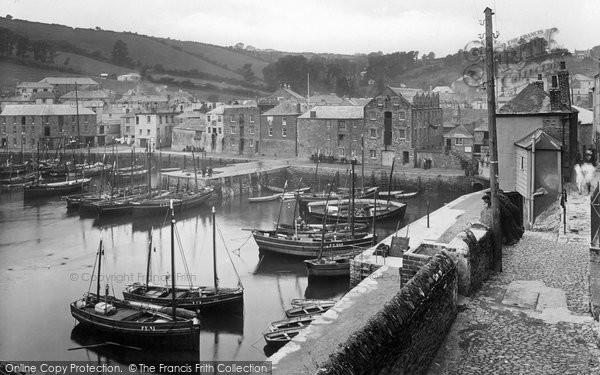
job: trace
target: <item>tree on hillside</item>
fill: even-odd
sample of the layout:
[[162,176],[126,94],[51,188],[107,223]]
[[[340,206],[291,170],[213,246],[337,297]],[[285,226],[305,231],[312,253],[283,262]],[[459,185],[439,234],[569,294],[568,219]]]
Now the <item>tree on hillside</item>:
[[128,66],[132,65],[132,61],[129,55],[128,47],[126,43],[119,39],[115,43],[112,50],[111,55],[111,62],[117,65]]
[[15,54],[18,59],[22,59],[25,58],[27,53],[30,49],[30,42],[28,37],[20,35],[19,34],[16,38],[16,49]]
[[34,41],[31,45],[31,50],[32,48],[34,60],[39,61],[43,63],[52,63],[56,54],[55,50],[54,50],[53,46],[46,41],[42,40],[37,40],[39,41]]
[[248,63],[244,64],[241,70],[241,73],[246,81],[249,82],[253,82],[256,78],[256,77],[252,69],[252,65],[251,63]]
[[10,30],[5,28],[0,27],[0,56],[8,56],[12,55],[15,42],[16,35]]

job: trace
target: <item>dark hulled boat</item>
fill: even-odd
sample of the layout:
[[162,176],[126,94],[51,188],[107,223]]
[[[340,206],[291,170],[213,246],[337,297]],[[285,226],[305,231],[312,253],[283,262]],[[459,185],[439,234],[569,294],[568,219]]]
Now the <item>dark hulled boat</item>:
[[76,192],[81,192],[90,183],[91,179],[89,178],[83,178],[81,179],[48,183],[39,183],[30,185],[24,187],[24,198],[33,198],[66,194]]
[[132,203],[132,211],[133,217],[144,217],[158,215],[163,215],[167,213],[169,209],[171,200],[173,202],[173,206],[178,212],[189,209],[195,208],[210,198],[214,189],[210,188],[204,188],[196,192],[174,193],[170,193],[166,196],[161,196],[154,198],[136,201]]
[[[387,200],[367,199],[356,199],[354,202],[354,221],[361,223],[372,223],[374,216],[377,221],[393,218],[397,220],[402,220],[406,210],[406,204],[394,201]],[[326,201],[312,202],[307,205],[307,214],[318,220],[322,220],[326,216],[326,222],[345,222],[349,221],[351,214],[350,210],[351,204],[350,200],[326,204]],[[324,214],[327,206],[327,215]]]
[[[163,306],[173,306],[174,302],[179,307],[194,310],[218,309],[239,312],[243,307],[243,288],[238,277],[238,286],[235,288],[223,288],[218,285],[218,281],[216,265],[216,260],[213,263],[214,285],[211,287],[205,286],[193,287],[191,286],[187,288],[174,286],[171,288],[149,284],[149,279],[147,279],[145,284],[136,283],[128,286],[123,292],[124,300],[145,302]],[[216,259],[216,234],[215,210],[213,206],[212,212],[213,228],[213,259]],[[174,203],[172,200],[170,207],[171,214],[172,246],[174,246],[173,240],[175,219],[173,215]],[[149,265],[152,244],[150,240],[149,247],[148,263]],[[174,250],[172,249],[171,254],[171,263],[174,264]],[[147,272],[147,278],[149,275],[149,268]],[[173,269],[171,274],[175,274]]]

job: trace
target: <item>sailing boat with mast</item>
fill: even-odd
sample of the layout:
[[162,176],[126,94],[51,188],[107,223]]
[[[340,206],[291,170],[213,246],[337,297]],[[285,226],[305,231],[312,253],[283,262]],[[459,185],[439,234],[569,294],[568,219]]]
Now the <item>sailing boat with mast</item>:
[[[323,229],[319,232],[315,231],[305,232],[296,230],[293,232],[280,230],[279,219],[274,230],[270,230],[254,229],[252,232],[259,249],[263,251],[307,258],[313,258],[318,256],[322,249],[326,249],[333,254],[344,254],[358,247],[368,246],[371,242],[371,236],[365,232],[341,231],[333,231],[323,233]],[[330,191],[338,174],[333,176],[330,186]],[[283,203],[280,207],[280,216]],[[295,226],[299,224],[295,222]]]
[[[232,310],[237,312],[243,305],[243,292],[244,290],[238,275],[238,286],[234,288],[223,288],[219,286],[217,273],[216,258],[216,232],[215,209],[213,206],[212,210],[213,232],[213,279],[214,283],[212,287],[208,286],[172,287],[153,285],[149,283],[148,275],[145,284],[135,283],[127,286],[123,293],[125,300],[156,304],[162,306],[172,306],[176,303],[181,308],[201,311],[212,308],[221,308],[226,309],[239,308]],[[175,230],[175,221],[173,213],[173,203],[171,203],[171,222],[172,238]],[[171,262],[174,265],[174,244],[172,239]],[[150,244],[148,258],[148,262],[150,262]],[[175,275],[174,270],[171,274]]]
[[[363,251],[364,250],[359,248],[345,254],[331,255],[328,257],[323,257],[323,246],[321,246],[318,257],[315,259],[309,259],[304,261],[307,271],[308,277],[315,276],[328,277],[345,276],[350,274],[350,260]],[[351,216],[350,225],[353,235],[355,230],[354,225],[354,210],[353,206],[355,202],[354,196],[355,174],[354,168],[355,164],[353,160],[352,164],[351,177],[351,197],[350,201],[351,205]],[[323,229],[323,235],[321,245],[324,243],[324,237],[329,196],[328,195],[326,205],[325,214],[322,221]]]
[[[197,343],[197,336],[200,330],[200,321],[194,312],[178,308],[174,298],[171,307],[167,307],[121,300],[109,295],[109,284],[106,285],[104,297],[100,294],[101,288],[100,284],[102,260],[104,253],[102,239],[99,246],[97,262],[98,268],[96,293],[87,292],[82,298],[75,301],[70,304],[71,315],[83,326],[119,336],[123,338],[156,338],[175,337],[179,338],[190,337],[192,345]],[[175,289],[174,278],[171,289]]]

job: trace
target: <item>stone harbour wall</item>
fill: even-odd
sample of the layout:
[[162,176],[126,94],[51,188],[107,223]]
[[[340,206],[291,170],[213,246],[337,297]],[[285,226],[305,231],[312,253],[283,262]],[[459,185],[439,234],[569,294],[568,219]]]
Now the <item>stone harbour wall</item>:
[[425,373],[437,350],[444,340],[457,315],[457,301],[458,275],[455,263],[451,254],[443,250],[441,253],[434,255],[428,263],[420,269],[382,309],[370,319],[328,358],[326,362],[320,365],[319,374],[402,374]]

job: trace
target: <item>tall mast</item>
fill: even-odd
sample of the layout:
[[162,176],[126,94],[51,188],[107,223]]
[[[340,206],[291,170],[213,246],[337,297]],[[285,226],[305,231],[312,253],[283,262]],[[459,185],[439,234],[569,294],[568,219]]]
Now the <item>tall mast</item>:
[[216,250],[216,224],[215,215],[216,211],[214,205],[212,208],[212,212],[213,234],[213,279],[214,283],[215,293],[217,293],[218,289],[217,263]]
[[297,228],[296,215],[299,204],[300,187],[302,183],[302,179],[301,177],[297,188],[295,199],[295,203],[293,216],[295,233],[296,238],[298,234],[297,232]]
[[175,257],[174,255],[175,251],[174,247],[175,247],[174,241],[175,242],[174,230],[175,226],[175,221],[173,205],[173,201],[171,198],[170,202],[171,220],[171,274],[172,288],[171,292],[172,298],[172,315],[173,321],[176,321],[176,301],[175,294],[176,296],[175,285]]
[[391,189],[393,173],[395,161],[395,157],[393,157],[392,162],[392,164],[389,178],[388,185],[388,198],[387,203],[389,206],[390,197],[391,193]]
[[76,109],[76,114],[77,132],[78,140],[77,138],[78,145],[77,145],[79,148],[79,143],[81,142],[80,129],[79,115],[78,100],[78,93],[77,84],[75,81],[75,89]]
[[149,234],[148,254],[147,259],[146,278],[146,290],[148,289],[150,274],[151,255],[152,243],[153,243],[152,238],[152,228]]
[[329,186],[329,189],[325,205],[323,218],[322,222],[320,250],[319,251],[318,259],[321,259],[323,251],[326,228],[326,224],[327,210],[330,198],[331,193],[336,177],[339,172],[336,172],[332,178],[331,182]]
[[498,173],[498,156],[497,143],[496,120],[495,86],[494,79],[494,64],[493,37],[492,19],[493,11],[488,7],[484,10],[485,18],[485,29],[486,57],[485,61],[486,69],[486,86],[488,111],[489,139],[491,153],[490,158],[490,195],[492,215],[492,229],[495,244],[493,254],[494,265],[493,266],[495,271],[502,271],[502,236],[499,213],[498,187],[497,183]]
[[281,197],[281,201],[278,215],[277,222],[275,230],[275,235],[277,235],[279,228],[281,213],[284,201],[284,198],[287,187],[287,180],[286,180],[284,185],[283,192]]
[[97,291],[96,295],[98,300],[100,299],[100,286],[101,266],[101,261],[103,249],[103,240],[101,239],[99,244],[98,255],[98,265],[97,284]]
[[350,216],[351,234],[354,239],[354,221],[355,199],[355,168],[356,160],[353,158],[351,161],[351,209]]

